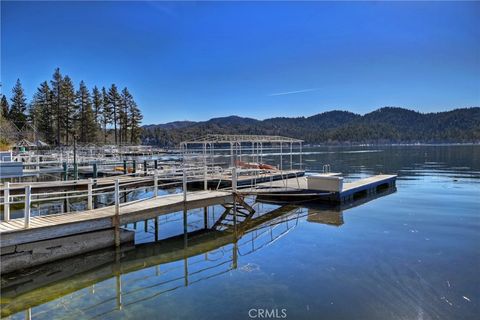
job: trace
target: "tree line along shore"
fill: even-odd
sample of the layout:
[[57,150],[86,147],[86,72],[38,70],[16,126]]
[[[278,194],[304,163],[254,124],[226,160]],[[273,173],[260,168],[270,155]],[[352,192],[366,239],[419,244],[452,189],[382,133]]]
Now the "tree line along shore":
[[51,80],[42,82],[37,89],[31,101],[27,101],[20,79],[17,79],[16,83],[12,90],[11,99],[2,94],[0,113],[0,145],[12,145],[22,139],[32,136],[53,147],[73,144],[74,140],[81,144],[138,144],[141,140],[141,123],[143,115],[128,88],[119,89],[115,83],[108,88],[95,86],[90,90],[82,79],[76,89],[72,79],[67,75],[63,75],[58,67],[54,72]]

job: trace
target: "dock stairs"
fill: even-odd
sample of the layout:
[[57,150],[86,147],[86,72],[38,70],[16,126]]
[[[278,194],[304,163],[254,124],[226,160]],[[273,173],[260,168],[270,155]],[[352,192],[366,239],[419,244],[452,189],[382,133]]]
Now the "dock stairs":
[[220,231],[225,231],[232,230],[235,226],[235,222],[237,225],[241,225],[251,220],[255,213],[255,210],[241,198],[238,194],[235,198],[236,203],[232,202],[226,203],[222,205],[225,209],[225,210],[218,220],[215,223],[212,227],[212,229]]

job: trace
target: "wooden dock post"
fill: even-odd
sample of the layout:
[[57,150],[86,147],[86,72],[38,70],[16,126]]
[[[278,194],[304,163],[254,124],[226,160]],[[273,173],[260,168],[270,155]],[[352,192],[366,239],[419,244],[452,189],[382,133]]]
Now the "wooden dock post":
[[78,164],[76,163],[74,163],[74,180],[78,180]]
[[132,173],[136,173],[136,160],[133,160],[133,164]]
[[232,170],[232,191],[235,192],[237,191],[237,174],[236,167],[233,167]]
[[208,190],[207,170],[207,162],[206,147],[206,143],[204,143],[203,147],[203,151],[204,169],[204,190]]
[[93,179],[90,178],[88,184],[88,191],[87,206],[87,210],[92,210],[93,208]]
[[98,174],[97,163],[93,163],[93,173],[92,175],[95,180],[98,176]]
[[156,158],[154,161],[154,169],[158,169],[158,161]]
[[25,214],[24,226],[26,229],[30,227],[30,217],[31,193],[31,185],[29,185],[25,187],[25,199],[24,203],[25,205],[24,216]]
[[144,174],[146,177],[147,173],[147,160],[144,160],[143,164]]
[[4,189],[4,221],[9,221],[10,219],[10,195],[9,182],[5,182]]
[[186,171],[184,167],[183,170],[183,175],[182,179],[183,191],[183,199],[185,203],[187,200],[187,182]]
[[155,169],[154,174],[154,197],[157,197],[158,195],[158,173],[157,169]]
[[204,229],[208,229],[208,207],[204,207]]
[[62,163],[63,169],[64,181],[67,181],[68,179],[68,167],[66,162],[64,162]]
[[283,171],[283,144],[284,143],[280,142],[280,162],[279,167],[280,165],[280,171]]
[[120,246],[120,225],[119,227],[120,219],[119,215],[120,213],[120,191],[119,180],[117,177],[115,180],[115,190],[114,194],[115,202],[115,215],[114,219],[115,235],[115,246],[118,247]]
[[123,174],[127,174],[127,161],[125,160],[123,160]]

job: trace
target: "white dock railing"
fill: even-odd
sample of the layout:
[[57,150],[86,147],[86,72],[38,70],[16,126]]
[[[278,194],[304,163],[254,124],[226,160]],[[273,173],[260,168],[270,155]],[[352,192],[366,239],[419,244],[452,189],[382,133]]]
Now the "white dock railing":
[[[113,196],[113,203],[117,215],[121,206],[131,203],[151,199],[159,196],[159,189],[164,189],[171,188],[182,185],[183,199],[187,202],[188,186],[189,183],[204,182],[204,186],[207,186],[208,179],[216,178],[223,173],[221,168],[186,168],[163,170],[160,172],[156,170],[132,174],[122,175],[109,182],[106,186],[97,186],[98,179],[79,180],[69,181],[56,181],[52,183],[52,187],[60,187],[63,183],[66,188],[75,185],[79,187],[86,187],[86,190],[57,191],[32,193],[32,187],[35,188],[35,184],[43,184],[39,187],[48,188],[49,183],[33,183],[26,186],[23,182],[19,187],[14,183],[5,182],[3,187],[0,187],[0,190],[3,194],[0,203],[3,204],[4,221],[9,221],[11,218],[11,212],[12,206],[19,206],[24,208],[24,222],[25,228],[30,228],[30,221],[32,204],[37,204],[64,200],[65,201],[75,200],[86,201],[86,206],[81,208],[79,211],[90,210],[94,209],[94,197],[107,196]],[[147,198],[137,199],[127,198],[128,193],[143,189],[152,189],[152,196]],[[69,204],[67,206],[61,213],[70,212]],[[124,202],[121,202],[121,197],[123,193]],[[168,182],[161,183],[163,180]],[[127,176],[132,179],[126,179]]]

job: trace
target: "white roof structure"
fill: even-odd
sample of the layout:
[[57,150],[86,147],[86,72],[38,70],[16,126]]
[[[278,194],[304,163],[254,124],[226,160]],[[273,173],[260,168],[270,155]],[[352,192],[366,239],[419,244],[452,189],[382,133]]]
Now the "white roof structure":
[[182,146],[186,146],[190,144],[227,144],[250,143],[302,143],[304,140],[297,139],[281,136],[259,135],[231,135],[213,134],[209,134],[198,139],[192,140],[184,141],[179,144]]

